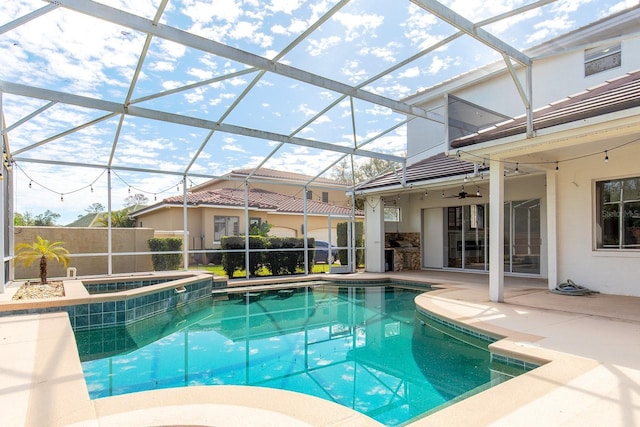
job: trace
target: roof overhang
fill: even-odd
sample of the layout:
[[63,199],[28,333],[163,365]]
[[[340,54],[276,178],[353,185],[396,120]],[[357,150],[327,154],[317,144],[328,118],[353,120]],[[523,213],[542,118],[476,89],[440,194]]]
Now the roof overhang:
[[[552,151],[581,146],[587,150],[591,149],[597,154],[607,149],[611,149],[622,143],[634,141],[634,137],[640,134],[640,106],[629,109],[618,111],[537,130],[532,138],[527,138],[526,133],[493,140],[460,148],[455,153],[462,159],[470,162],[478,162],[484,159],[505,160],[513,159],[522,156],[548,154],[550,163],[563,160],[553,156]],[[601,147],[602,143],[607,143],[606,147]]]

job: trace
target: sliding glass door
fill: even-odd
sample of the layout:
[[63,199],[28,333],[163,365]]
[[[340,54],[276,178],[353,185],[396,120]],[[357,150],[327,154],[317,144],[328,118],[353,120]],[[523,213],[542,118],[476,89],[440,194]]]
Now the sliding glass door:
[[487,233],[485,209],[485,205],[469,205],[463,206],[449,207],[445,209],[445,243],[445,262],[447,267],[478,270],[487,270],[487,249],[486,245],[487,239]]
[[[459,269],[488,271],[488,243],[489,239],[488,220],[488,205],[475,205],[459,206],[444,208],[445,230],[444,261],[445,267]],[[540,199],[505,202],[504,207],[504,271],[511,273],[540,274]]]

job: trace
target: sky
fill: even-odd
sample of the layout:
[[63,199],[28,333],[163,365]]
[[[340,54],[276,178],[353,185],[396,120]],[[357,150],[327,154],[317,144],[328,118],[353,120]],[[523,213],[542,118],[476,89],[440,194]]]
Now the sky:
[[[263,73],[243,63],[145,33],[40,0],[13,0],[0,2],[0,80],[30,88],[51,90],[94,100],[126,104],[153,112],[153,118],[113,114],[108,111],[2,92],[2,111],[11,153],[15,155],[15,212],[37,215],[47,210],[60,214],[57,224],[64,225],[87,213],[94,202],[108,207],[108,187],[112,187],[111,209],[122,209],[129,195],[144,194],[150,203],[181,193],[184,173],[188,171],[187,188],[233,170],[259,166],[331,178],[332,166],[343,157],[341,153],[249,136],[156,120],[165,113],[346,147],[364,144],[362,149],[403,157],[406,151],[406,116],[374,103],[344,96],[335,90],[270,72]],[[401,66],[397,65],[458,31],[410,1],[392,0],[169,0],[163,12],[158,15],[159,0],[104,0],[97,3],[151,20],[160,15],[159,23],[266,59],[397,101],[450,78],[501,59],[497,53],[466,35]],[[487,31],[520,51],[637,4],[638,0],[558,0],[482,27]],[[446,0],[440,2],[474,24],[531,3],[517,0]],[[340,8],[327,20],[322,17],[335,6]],[[40,9],[39,17],[25,19]]]

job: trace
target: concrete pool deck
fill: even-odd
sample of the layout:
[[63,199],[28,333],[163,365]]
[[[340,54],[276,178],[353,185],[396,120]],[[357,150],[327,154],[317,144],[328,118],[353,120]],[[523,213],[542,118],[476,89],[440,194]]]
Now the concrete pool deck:
[[[640,426],[640,298],[603,295],[578,297],[549,293],[543,280],[505,277],[505,303],[488,302],[488,276],[479,274],[436,271],[420,271],[388,274],[357,273],[357,279],[389,277],[435,284],[439,289],[420,296],[415,300],[420,309],[487,333],[507,337],[491,346],[495,352],[534,362],[550,361],[537,369],[414,422],[410,426],[540,426]],[[224,425],[229,426],[369,426],[379,425],[367,417],[327,401],[295,393],[251,387],[222,386],[169,389],[91,400],[85,384],[73,334],[66,313],[0,317],[0,426]],[[0,307],[12,297],[10,290],[0,296]]]

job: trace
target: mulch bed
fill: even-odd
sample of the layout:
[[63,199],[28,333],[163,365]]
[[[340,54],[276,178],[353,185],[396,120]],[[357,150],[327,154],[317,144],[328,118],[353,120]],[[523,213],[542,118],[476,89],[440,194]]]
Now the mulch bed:
[[38,282],[26,282],[17,290],[12,299],[16,300],[39,299],[60,297],[64,296],[64,287],[61,281],[53,281],[46,284],[41,284]]

